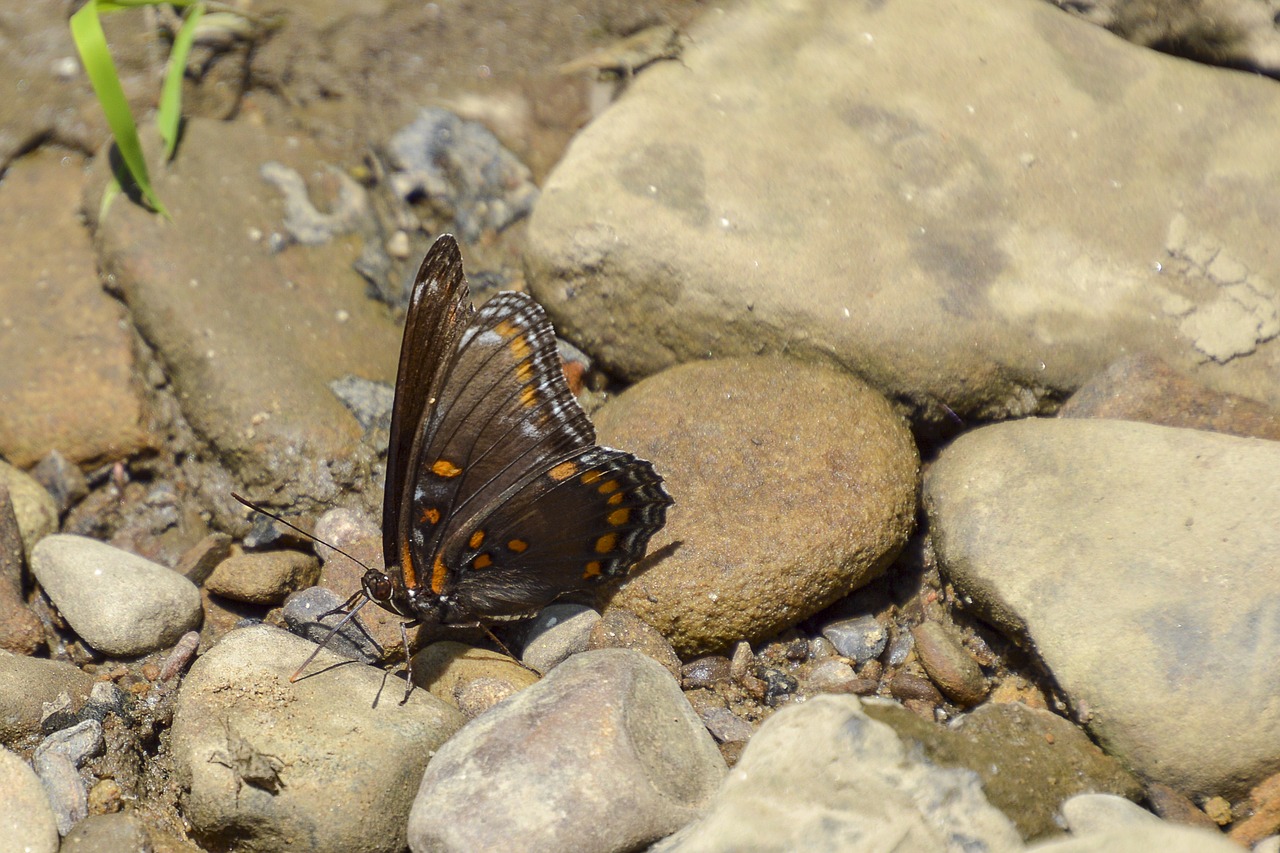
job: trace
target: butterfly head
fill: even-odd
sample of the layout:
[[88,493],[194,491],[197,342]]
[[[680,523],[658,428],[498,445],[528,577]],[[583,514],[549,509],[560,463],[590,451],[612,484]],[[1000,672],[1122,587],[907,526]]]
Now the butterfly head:
[[425,623],[440,621],[448,602],[445,597],[432,594],[423,595],[421,590],[407,588],[397,567],[393,567],[387,572],[371,569],[365,572],[361,582],[364,595],[370,600],[392,613],[414,622]]
[[394,602],[396,590],[390,576],[384,572],[373,569],[368,569],[362,578],[362,585],[364,593],[368,598],[386,609],[397,611]]

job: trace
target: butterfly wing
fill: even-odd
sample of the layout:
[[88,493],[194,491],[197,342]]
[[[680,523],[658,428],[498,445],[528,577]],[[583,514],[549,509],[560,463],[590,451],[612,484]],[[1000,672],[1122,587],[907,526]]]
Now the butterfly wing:
[[564,593],[586,589],[602,581],[622,576],[644,553],[650,538],[664,525],[666,509],[673,503],[653,465],[628,453],[593,445],[527,474],[524,479],[508,490],[487,516],[451,531],[444,545],[445,563],[453,568],[448,594],[460,612],[493,615],[517,615],[536,611]]
[[553,330],[541,307],[525,293],[500,293],[480,308],[463,334],[438,392],[439,402],[425,418],[410,467],[415,480],[408,498],[409,515],[400,521],[406,528],[409,556],[401,562],[405,586],[425,597],[445,595],[453,585],[450,573],[457,567],[446,556],[450,532],[470,529],[549,460],[560,460],[594,446],[594,429],[572,395],[562,369]]
[[406,559],[410,517],[402,515],[402,507],[407,507],[417,460],[420,456],[424,423],[430,420],[456,355],[457,347],[473,315],[459,249],[452,235],[444,235],[437,239],[425,257],[415,278],[406,318],[394,395],[384,492],[383,546],[385,566],[390,570]]

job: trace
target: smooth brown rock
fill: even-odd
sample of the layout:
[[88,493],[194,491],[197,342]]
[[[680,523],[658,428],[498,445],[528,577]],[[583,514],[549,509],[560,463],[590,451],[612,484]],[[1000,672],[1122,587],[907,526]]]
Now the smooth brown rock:
[[919,461],[910,432],[884,399],[858,380],[831,369],[770,358],[741,358],[692,363],[664,372],[631,388],[595,415],[601,442],[630,451],[653,462],[674,499],[666,526],[650,541],[649,550],[610,605],[630,610],[661,631],[682,656],[724,649],[741,639],[762,640],[814,613],[882,573],[904,545],[914,525]]

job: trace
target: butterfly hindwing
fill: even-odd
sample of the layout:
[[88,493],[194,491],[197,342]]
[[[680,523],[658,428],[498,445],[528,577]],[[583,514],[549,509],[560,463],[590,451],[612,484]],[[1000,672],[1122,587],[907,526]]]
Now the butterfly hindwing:
[[666,509],[672,502],[651,464],[628,453],[594,445],[535,471],[506,493],[492,511],[471,526],[453,530],[444,545],[445,562],[456,568],[452,595],[461,609],[495,615],[513,615],[536,611],[564,593],[586,589],[602,581],[622,576],[643,553],[651,536],[664,525]]

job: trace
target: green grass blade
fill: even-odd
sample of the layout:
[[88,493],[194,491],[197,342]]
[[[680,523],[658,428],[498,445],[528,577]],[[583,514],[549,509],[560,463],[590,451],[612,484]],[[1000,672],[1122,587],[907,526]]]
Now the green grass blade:
[[[71,32],[83,65],[103,110],[121,157],[147,205],[164,216],[168,215],[152,188],[136,127],[130,112],[116,69],[109,52],[99,16],[99,0],[90,1],[70,18]],[[119,6],[118,2],[103,5]]]
[[183,23],[174,39],[156,118],[158,130],[164,143],[166,159],[172,157],[177,143],[181,117],[181,106],[182,86],[187,60],[193,44],[197,26],[205,11],[203,2],[189,7]]

